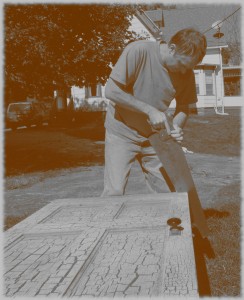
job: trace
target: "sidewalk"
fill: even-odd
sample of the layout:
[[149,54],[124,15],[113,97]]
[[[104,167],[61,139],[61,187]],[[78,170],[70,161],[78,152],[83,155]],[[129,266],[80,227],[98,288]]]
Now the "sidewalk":
[[[29,185],[5,191],[5,210],[4,214],[7,216],[18,216],[29,215],[56,199],[71,198],[94,197],[101,195],[103,188],[103,178],[104,166],[92,166],[90,167],[81,167],[70,169],[59,170],[54,176],[45,178],[45,173],[30,174],[26,181],[30,180],[34,176],[41,178],[34,184],[30,186]],[[188,161],[203,207],[210,207],[221,199],[216,198],[215,196],[220,188],[229,184],[240,181],[240,158],[236,157],[230,158],[220,156],[199,154],[195,153],[191,154],[186,153],[186,157]],[[137,163],[132,168],[125,194],[148,194],[149,192],[144,182],[143,176]],[[10,181],[18,181],[24,179],[17,177],[13,177]],[[165,184],[165,192],[169,191]]]

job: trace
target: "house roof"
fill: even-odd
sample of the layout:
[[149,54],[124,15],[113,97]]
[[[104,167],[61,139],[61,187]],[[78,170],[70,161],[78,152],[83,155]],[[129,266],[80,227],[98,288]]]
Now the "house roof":
[[156,21],[162,21],[162,10],[152,10],[150,11],[146,11],[146,13],[151,20]]
[[[240,5],[236,4],[209,5],[199,4],[186,4],[182,5],[176,5],[176,9],[163,10],[164,21],[163,36],[166,41],[169,41],[170,37],[180,30],[189,27],[193,27],[204,33],[205,33],[209,47],[212,46],[221,46],[228,44],[226,40],[229,40],[231,35],[234,31],[238,33],[240,37],[241,17],[241,10],[239,9]],[[211,27],[214,22],[221,20],[221,21],[231,15],[232,13],[233,15],[224,21],[220,31],[225,35],[220,39],[213,38],[213,34],[217,32],[213,29]],[[154,13],[148,12],[148,16],[154,21],[158,21],[158,17],[160,13]],[[237,12],[233,14],[237,10]]]

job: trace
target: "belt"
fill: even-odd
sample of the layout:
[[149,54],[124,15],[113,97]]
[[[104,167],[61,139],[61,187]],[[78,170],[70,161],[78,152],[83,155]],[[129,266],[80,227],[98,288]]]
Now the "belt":
[[142,142],[141,143],[141,147],[147,147],[151,146],[150,142],[148,141],[150,140],[146,140]]

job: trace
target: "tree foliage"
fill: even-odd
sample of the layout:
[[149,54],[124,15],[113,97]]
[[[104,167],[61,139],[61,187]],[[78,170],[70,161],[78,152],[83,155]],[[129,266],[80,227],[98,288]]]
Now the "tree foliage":
[[238,11],[238,12],[226,20],[226,34],[225,38],[228,45],[228,48],[223,48],[223,61],[225,64],[236,65],[241,65],[241,24],[240,11]]
[[53,91],[53,84],[68,87],[72,85],[82,86],[99,82],[105,83],[111,71],[110,64],[116,62],[121,51],[125,45],[126,41],[133,39],[133,33],[127,31],[134,11],[132,6],[110,4],[104,5],[50,4],[4,5],[5,25],[5,96],[13,97],[22,90],[26,93],[34,93],[38,95],[46,95]]

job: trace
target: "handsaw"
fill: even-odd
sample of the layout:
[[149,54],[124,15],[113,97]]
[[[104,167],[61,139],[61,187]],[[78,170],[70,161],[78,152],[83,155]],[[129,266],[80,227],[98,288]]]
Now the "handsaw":
[[[171,192],[177,191],[178,192],[187,192],[189,201],[191,220],[192,224],[196,226],[202,236],[205,237],[209,235],[209,230],[205,219],[204,214],[195,186],[185,155],[179,143],[178,143],[164,130],[157,131],[153,129],[146,115],[125,109],[126,108],[120,107],[118,113],[122,116],[125,123],[139,132],[143,136],[147,138],[154,149],[163,166],[160,170]],[[168,124],[173,128],[172,121],[167,117]]]
[[175,141],[171,136],[167,134],[166,130],[156,131],[151,128],[151,132],[148,136],[148,139],[151,145],[154,149],[158,157],[162,163],[165,170],[170,180],[174,187],[176,192],[187,192],[188,194],[189,204],[192,224],[196,226],[200,233],[203,238],[207,237],[209,235],[209,231],[204,214],[193,179],[184,153],[180,144]]

